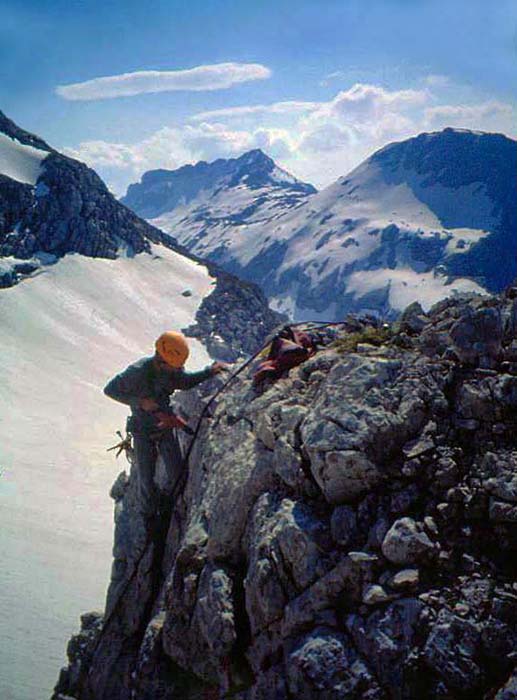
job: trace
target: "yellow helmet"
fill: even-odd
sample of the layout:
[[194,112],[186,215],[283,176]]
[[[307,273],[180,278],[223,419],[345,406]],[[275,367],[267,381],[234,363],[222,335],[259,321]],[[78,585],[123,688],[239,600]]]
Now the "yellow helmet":
[[182,333],[173,331],[168,331],[161,334],[156,341],[155,346],[156,350],[163,360],[173,367],[179,368],[183,366],[189,355],[189,348],[185,337]]

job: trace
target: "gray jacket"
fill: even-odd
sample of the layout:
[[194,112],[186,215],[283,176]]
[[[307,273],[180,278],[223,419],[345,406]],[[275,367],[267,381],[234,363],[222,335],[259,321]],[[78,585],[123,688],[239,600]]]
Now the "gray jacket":
[[104,388],[104,393],[111,398],[119,402],[130,406],[133,418],[131,424],[134,429],[146,431],[156,429],[157,419],[153,414],[146,411],[139,407],[139,400],[143,398],[150,398],[156,401],[161,411],[168,411],[170,406],[170,397],[176,389],[190,389],[213,376],[210,366],[200,371],[190,372],[180,369],[169,372],[161,371],[155,367],[152,356],[142,359],[130,365],[123,371],[110,380]]

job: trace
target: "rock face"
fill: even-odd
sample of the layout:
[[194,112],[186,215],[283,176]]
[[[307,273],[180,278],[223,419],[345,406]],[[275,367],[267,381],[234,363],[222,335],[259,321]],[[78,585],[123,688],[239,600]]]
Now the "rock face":
[[[373,312],[394,317],[411,302],[418,301],[427,308],[456,289],[461,292],[486,290],[497,293],[516,278],[516,198],[517,142],[500,135],[449,128],[385,146],[356,168],[316,194],[298,189],[291,183],[275,184],[265,178],[211,179],[208,174],[228,167],[236,161],[217,161],[212,164],[201,163],[171,172],[157,171],[146,174],[140,184],[132,185],[123,201],[162,230],[167,231],[190,250],[221,265],[226,270],[260,285],[276,309],[290,314],[297,321],[319,317],[340,320],[349,312]],[[196,188],[192,183],[196,172]]]
[[[78,161],[63,156],[38,137],[21,129],[0,111],[0,287],[12,286],[44,265],[55,262],[68,253],[77,253],[92,257],[115,258],[120,255],[133,255],[143,252],[150,252],[150,243],[159,242],[190,258],[197,259],[174,240],[140,218],[117,201],[94,171]],[[39,175],[33,179],[24,176],[23,167],[9,168],[9,160],[18,156],[25,145],[32,153],[39,154],[41,165]]]
[[122,252],[133,255],[150,249],[150,242],[164,242],[174,249],[181,251],[175,242],[119,204],[95,172],[79,162],[59,154],[38,137],[22,130],[0,112],[0,134],[10,137],[2,146],[16,148],[19,143],[42,151],[41,171],[34,184],[19,181],[2,173],[0,165],[0,256],[18,259],[18,270],[15,265],[3,274],[0,284],[5,287],[16,283],[27,270],[20,264],[22,260],[31,260],[35,270],[43,262],[54,261],[68,253],[77,253],[89,256],[114,258]]
[[[423,700],[514,697],[517,654],[516,518],[517,420],[517,366],[515,356],[517,301],[510,294],[500,297],[462,297],[438,303],[416,324],[400,323],[376,346],[372,333],[357,323],[353,345],[345,332],[314,356],[259,392],[253,388],[250,375],[243,372],[224,392],[203,424],[191,450],[187,472],[164,458],[157,467],[161,493],[154,522],[140,519],[133,473],[119,479],[113,491],[116,523],[113,573],[103,622],[90,615],[69,649],[70,666],[62,671],[53,699],[104,700],[166,700],[208,697],[245,700],[296,699]],[[486,344],[484,318],[496,319],[501,332]]]
[[231,362],[244,355],[250,355],[260,348],[265,339],[280,323],[287,321],[287,317],[271,310],[268,305],[265,295],[257,285],[244,282],[209,264],[210,271],[218,278],[213,292],[204,299],[196,315],[196,323],[184,330],[185,334],[202,340],[211,357],[224,361]]

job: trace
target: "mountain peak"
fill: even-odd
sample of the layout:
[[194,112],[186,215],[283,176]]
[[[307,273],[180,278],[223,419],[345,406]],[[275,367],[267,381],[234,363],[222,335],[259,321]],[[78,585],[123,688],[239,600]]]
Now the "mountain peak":
[[257,149],[252,149],[244,153],[243,155],[236,159],[238,163],[241,162],[256,165],[270,165],[275,166],[273,159],[263,152],[260,148],[255,148]]
[[451,188],[456,188],[477,183],[485,185],[490,196],[495,200],[497,192],[506,188],[508,182],[512,182],[517,165],[517,142],[501,134],[448,127],[440,131],[425,132],[407,140],[390,144],[375,153],[366,162],[380,167],[385,179],[392,180],[402,177],[411,177],[410,173],[423,179],[423,186],[440,185]]
[[217,193],[241,186],[253,196],[253,191],[268,189],[272,192],[282,191],[299,195],[315,194],[316,190],[312,185],[300,181],[276,165],[275,161],[260,149],[256,148],[246,152],[239,157],[226,159],[221,158],[211,162],[200,161],[194,165],[185,165],[175,170],[162,169],[149,171],[143,174],[140,183],[130,184],[125,197],[120,201],[140,215],[149,218],[155,218],[180,206],[194,201],[201,197],[205,198]]

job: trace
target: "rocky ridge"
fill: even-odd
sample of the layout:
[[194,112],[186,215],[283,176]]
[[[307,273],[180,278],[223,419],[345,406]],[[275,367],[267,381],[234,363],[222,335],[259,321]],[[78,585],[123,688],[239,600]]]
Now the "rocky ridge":
[[[123,472],[112,489],[116,519],[113,573],[104,614],[89,614],[82,617],[82,631],[68,644],[69,665],[61,674],[53,700],[162,700],[229,697],[243,700],[360,698],[364,700],[513,699],[517,686],[517,595],[515,553],[517,546],[517,293],[511,289],[500,297],[461,296],[441,301],[426,314],[416,303],[408,308],[395,326],[382,329],[351,319],[335,340],[313,357],[260,392],[252,387],[250,375],[244,372],[226,389],[203,423],[190,455],[188,474],[181,480],[178,466],[162,459],[157,472],[162,494],[154,524],[139,517],[134,479]],[[192,414],[200,411],[202,396],[185,394],[185,405]]]
[[64,156],[53,149],[40,138],[21,129],[0,111],[0,132],[16,142],[48,153],[42,161],[41,172],[34,185],[18,181],[0,173],[0,258],[10,258],[10,265],[5,264],[0,271],[0,287],[12,286],[45,264],[55,262],[69,252],[94,257],[116,258],[121,252],[132,255],[149,250],[151,242],[162,242],[179,252],[184,252],[174,241],[118,203],[95,172],[82,163]]

